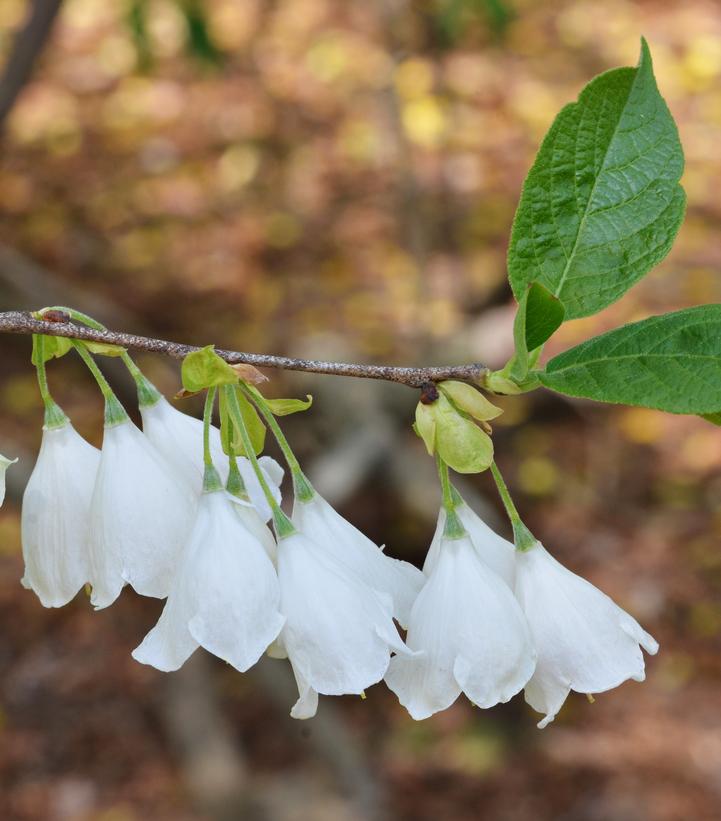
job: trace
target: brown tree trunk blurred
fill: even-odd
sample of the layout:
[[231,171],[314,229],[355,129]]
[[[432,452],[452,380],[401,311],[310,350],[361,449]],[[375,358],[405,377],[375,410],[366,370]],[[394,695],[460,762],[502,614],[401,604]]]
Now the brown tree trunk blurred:
[[62,0],[33,0],[29,5],[26,21],[15,37],[13,46],[0,81],[0,130],[20,93],[30,78],[35,64],[49,37],[62,2]]

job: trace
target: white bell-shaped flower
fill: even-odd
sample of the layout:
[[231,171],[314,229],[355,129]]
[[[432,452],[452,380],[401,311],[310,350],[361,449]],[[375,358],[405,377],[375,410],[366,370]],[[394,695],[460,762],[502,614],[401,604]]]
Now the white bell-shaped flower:
[[507,701],[522,689],[533,673],[536,659],[529,627],[509,587],[480,558],[474,545],[467,534],[453,539],[443,536],[440,541],[438,557],[413,607],[406,642],[409,649],[418,653],[414,658],[394,656],[384,679],[414,719],[421,720],[449,707],[463,691],[476,706],[487,708]]
[[[201,492],[204,468],[202,444],[203,438],[203,421],[175,409],[162,395],[153,405],[140,405],[144,433],[166,459],[190,484],[194,491]],[[238,458],[238,464],[250,501],[265,521],[270,519],[271,511],[253,469],[246,458]],[[282,468],[272,457],[263,456],[259,460],[263,474],[276,500],[280,503],[281,496],[279,487],[285,474]],[[228,458],[223,451],[218,427],[211,426],[210,431],[211,454],[223,481],[227,481],[228,467]]]
[[597,588],[556,561],[537,541],[529,550],[517,554],[516,595],[529,623],[538,655],[537,669],[525,689],[526,702],[546,717],[537,725],[542,728],[554,719],[571,690],[588,694],[604,692],[629,679],[644,681],[645,667],[641,646],[651,655],[657,652],[658,644],[634,619]]
[[382,679],[388,666],[391,652],[407,652],[393,622],[393,607],[391,597],[368,586],[312,539],[297,532],[281,539],[278,545],[278,573],[281,590],[281,611],[286,619],[277,647],[280,655],[288,653],[299,688],[299,698],[290,715],[297,718],[308,718],[315,713],[318,693],[327,695],[360,694],[368,687]]
[[247,503],[235,496],[227,493],[227,498],[231,501],[234,512],[244,526],[261,544],[274,565],[276,564],[277,554],[277,548],[275,539],[270,529],[254,506]]
[[179,556],[195,514],[197,498],[148,439],[131,421],[127,419],[117,424],[106,425],[99,467],[90,510],[92,585],[91,603],[98,609],[113,604],[126,582],[142,595],[163,598],[168,594]]
[[42,442],[38,458],[23,495],[21,522],[22,546],[26,572],[21,582],[26,589],[32,589],[45,607],[59,607],[68,603],[91,578],[89,533],[89,510],[101,453],[77,433],[70,422],[66,421],[61,427],[43,428]]
[[1,454],[0,455],[0,507],[4,502],[6,491],[6,471],[10,466],[18,461],[18,459],[9,459]]
[[[497,534],[464,502],[459,498],[455,510],[467,532],[480,559],[508,584],[512,590],[515,582],[515,548],[513,544]],[[445,508],[441,508],[437,522],[437,526],[422,570],[427,576],[431,575],[440,554],[442,537],[446,520]]]
[[386,556],[380,548],[338,513],[323,497],[316,493],[310,501],[295,500],[292,521],[300,531],[311,536],[314,542],[347,567],[350,572],[369,586],[390,596],[393,602],[393,615],[403,626],[407,625],[413,603],[424,582],[424,577],[421,571],[409,563]]
[[133,652],[134,659],[163,671],[176,671],[200,645],[242,672],[250,668],[278,635],[284,623],[279,607],[280,591],[276,572],[262,544],[242,523],[233,508],[233,503],[222,490],[201,495],[195,522],[184,548],[165,607],[157,624]]

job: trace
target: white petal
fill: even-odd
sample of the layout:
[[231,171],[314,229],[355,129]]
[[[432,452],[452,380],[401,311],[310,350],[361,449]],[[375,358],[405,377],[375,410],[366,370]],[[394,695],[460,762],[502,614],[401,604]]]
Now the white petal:
[[423,573],[407,562],[388,557],[382,550],[344,518],[324,499],[317,494],[308,502],[296,501],[293,512],[293,522],[300,531],[312,536],[313,540],[366,584],[391,596],[393,603],[393,615],[403,625],[407,625],[413,603],[424,581]]
[[309,538],[298,533],[281,540],[278,546],[278,571],[281,588],[281,609],[287,620],[280,637],[295,667],[301,670],[310,687],[322,694],[337,695],[348,693],[358,694],[382,678],[388,665],[391,647],[384,637],[392,627],[392,605],[390,597],[371,589],[351,576],[345,567]]
[[[273,514],[250,462],[245,458],[238,458],[238,465],[246,490],[252,504],[256,509],[264,522],[268,522]],[[281,496],[279,485],[283,475],[283,470],[272,458],[265,456],[259,459],[260,467],[266,482],[269,486],[275,500],[280,504]],[[275,482],[274,478],[279,477],[280,481]]]
[[1,454],[0,455],[0,507],[4,503],[4,499],[6,494],[6,471],[10,466],[18,461],[18,459],[9,459]]
[[[468,532],[472,543],[482,561],[496,573],[513,589],[515,581],[515,548],[512,543],[501,537],[485,524],[479,516],[466,504],[462,502],[456,509],[462,523]],[[439,553],[441,539],[446,519],[445,510],[441,508],[432,542],[425,561],[423,571],[426,575],[430,575]]]
[[290,712],[291,717],[296,719],[303,720],[311,718],[316,715],[318,707],[318,693],[310,685],[308,681],[298,669],[297,665],[291,664],[299,693],[299,697]]
[[413,608],[407,639],[408,647],[424,654],[412,660],[393,658],[385,680],[414,718],[420,719],[447,708],[463,690],[471,701],[482,708],[508,700],[522,689],[534,671],[535,657],[528,626],[508,586],[489,568],[483,564],[469,538],[450,540],[443,538],[433,569]]
[[[141,407],[144,432],[162,454],[189,483],[196,492],[201,493],[204,470],[203,447],[203,421],[180,412],[161,397],[157,403],[151,406]],[[238,465],[250,499],[265,522],[271,518],[271,511],[250,463],[246,458],[238,458]],[[210,426],[210,444],[213,463],[225,484],[228,474],[228,458],[224,453],[218,428]],[[263,474],[277,501],[281,500],[279,487],[283,478],[283,470],[274,459],[264,456],[259,460]]]
[[276,544],[274,536],[270,529],[263,520],[255,507],[245,503],[228,493],[227,497],[233,504],[233,509],[243,524],[263,546],[267,554],[273,563],[276,564]]
[[189,648],[199,645],[243,672],[253,665],[279,633],[284,621],[279,611],[280,592],[276,573],[263,547],[242,524],[226,494],[219,492],[201,495],[196,519],[181,558],[179,568],[160,621],[136,652],[136,658],[161,669],[176,669],[187,657]]
[[197,501],[184,482],[178,481],[173,470],[150,442],[132,422],[127,421],[118,425],[106,427],[97,478],[91,504],[90,523],[91,528],[92,602],[98,609],[113,603],[126,581],[140,594],[162,598],[167,595],[177,566],[177,560],[194,516]]
[[242,525],[231,503],[221,494],[206,494],[200,502],[205,514],[198,517],[191,552],[187,559],[192,576],[196,611],[190,622],[191,633],[202,646],[243,672],[253,665],[279,633],[285,621],[279,612],[280,590],[275,569],[261,543]]
[[188,623],[191,616],[189,601],[181,596],[169,596],[157,624],[148,633],[140,645],[132,651],[133,658],[140,663],[146,664],[164,672],[170,672],[178,670],[199,646],[199,642],[192,635],[188,627]]
[[414,719],[421,720],[449,707],[460,696],[461,688],[453,674],[455,650],[447,631],[452,622],[451,610],[455,594],[454,584],[455,578],[453,558],[449,550],[440,553],[433,572],[419,594],[412,609],[406,643],[411,650],[422,651],[423,655],[408,659],[397,655],[392,659],[385,677],[386,684],[398,697],[400,702]]
[[[141,406],[141,414],[143,422],[143,431],[163,456],[188,482],[195,492],[201,493],[204,470],[203,445],[203,424],[201,420],[184,413],[173,406],[162,396],[153,406]],[[220,432],[215,426],[211,426],[210,433],[211,456],[223,482],[227,480],[228,468],[228,459],[223,452],[220,437]]]
[[59,607],[67,604],[90,579],[89,534],[88,524],[90,504],[101,452],[83,440],[69,422],[60,428],[44,429],[39,455],[23,496],[21,523],[23,556],[25,561],[25,574],[22,580],[23,586],[34,591],[45,607]]
[[612,689],[628,679],[644,680],[645,666],[640,643],[653,653],[659,646],[631,617],[598,589],[557,562],[541,545],[534,548],[518,555],[517,563],[516,595],[528,619],[539,656],[536,672],[526,691],[526,699],[533,708],[546,714],[543,725],[551,721],[562,705],[570,689],[583,693],[597,693]]

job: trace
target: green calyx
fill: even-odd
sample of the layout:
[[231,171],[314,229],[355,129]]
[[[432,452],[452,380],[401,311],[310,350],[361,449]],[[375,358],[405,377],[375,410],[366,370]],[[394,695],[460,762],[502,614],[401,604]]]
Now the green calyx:
[[273,524],[278,540],[291,536],[297,533],[296,529],[289,517],[277,506],[273,510]]
[[220,476],[213,464],[205,465],[203,479],[203,493],[211,493],[221,491],[224,489]]
[[455,509],[446,509],[446,518],[443,533],[443,539],[454,540],[462,538],[466,536],[467,532],[460,519]]
[[309,502],[315,497],[316,493],[313,487],[307,478],[300,469],[292,470],[292,478],[295,498],[301,502]]
[[105,427],[112,427],[129,421],[129,417],[127,413],[120,402],[114,394],[111,393],[105,396],[104,423]]
[[229,457],[229,467],[228,478],[226,484],[226,488],[227,492],[239,499],[245,501],[249,501],[249,497],[237,463],[237,459],[232,453]]
[[69,419],[57,403],[51,399],[45,402],[44,421],[44,427],[49,430],[59,429],[69,423]]

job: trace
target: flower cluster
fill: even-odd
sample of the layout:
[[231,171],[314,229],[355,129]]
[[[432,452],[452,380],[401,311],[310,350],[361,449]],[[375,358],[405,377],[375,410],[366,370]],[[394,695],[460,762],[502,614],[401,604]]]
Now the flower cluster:
[[[63,606],[88,584],[95,608],[111,606],[127,583],[140,595],[167,599],[159,620],[133,652],[134,659],[163,671],[176,671],[199,646],[243,672],[264,654],[289,660],[300,693],[290,715],[307,719],[316,713],[319,695],[361,694],[383,679],[415,720],[449,707],[462,692],[482,709],[507,701],[524,688],[527,702],[545,716],[538,726],[551,722],[571,690],[596,694],[645,675],[641,647],[654,654],[658,644],[626,613],[601,592],[554,560],[521,523],[494,464],[492,468],[514,526],[516,546],[492,532],[451,487],[445,462],[438,460],[444,501],[423,570],[389,556],[340,515],[312,487],[279,429],[269,402],[212,353],[184,371],[184,384],[197,380],[208,389],[203,422],[177,410],[129,363],[138,385],[143,429],[136,427],[113,394],[87,350],[74,343],[98,381],[106,399],[105,428],[101,451],[84,441],[46,391],[42,350],[37,364],[47,414],[40,453],[24,495],[22,512],[23,586],[33,590],[46,608]],[[290,519],[279,508],[282,469],[269,457],[257,458],[252,433],[254,407],[279,440],[291,471],[295,496]],[[210,424],[218,385],[220,389],[221,429]],[[281,400],[286,413],[296,400]]]

